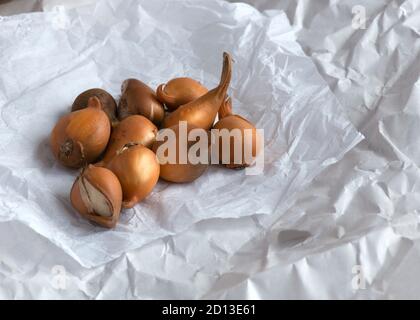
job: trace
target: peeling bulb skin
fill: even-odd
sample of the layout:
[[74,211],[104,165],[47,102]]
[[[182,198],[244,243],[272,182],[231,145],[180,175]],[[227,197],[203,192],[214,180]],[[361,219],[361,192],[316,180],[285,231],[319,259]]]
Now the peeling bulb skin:
[[226,97],[227,91],[230,83],[232,70],[232,59],[228,53],[223,53],[223,68],[219,85],[194,101],[188,103],[181,106],[173,112],[166,116],[162,124],[165,129],[179,124],[180,121],[185,121],[189,124],[201,129],[209,130],[213,124],[219,109]]
[[93,88],[83,92],[77,96],[73,103],[71,110],[71,112],[83,109],[87,107],[89,98],[96,96],[101,102],[103,111],[107,114],[112,124],[117,121],[116,110],[117,112],[117,105],[114,98],[106,91],[102,89],[98,88]]
[[[234,169],[241,169],[251,165],[253,161],[261,151],[261,149],[263,142],[262,138],[252,123],[246,119],[238,115],[232,114],[232,101],[230,97],[224,101],[218,113],[219,117],[219,121],[214,125],[213,129],[221,130],[225,129],[231,132],[239,129],[241,134],[241,147],[242,153],[240,157],[240,161],[235,162],[235,143],[239,143],[232,137],[230,138],[228,145],[223,145],[222,138],[219,137],[219,163],[222,164],[223,154],[229,154],[230,162],[224,164],[227,168]],[[245,155],[245,143],[247,143],[252,155],[252,159],[248,159]],[[252,139],[249,139],[252,141],[244,141],[246,136],[245,130],[250,130]]]
[[114,218],[110,219],[89,213],[89,212],[81,198],[78,180],[73,185],[70,196],[73,208],[82,216],[87,219],[103,227],[112,228],[116,226],[118,219]]
[[119,219],[122,205],[122,189],[117,177],[108,169],[90,165],[84,169],[73,185],[70,195],[71,202],[76,211],[81,215],[89,220],[99,224],[105,227],[111,228],[115,226]]
[[118,151],[126,145],[130,143],[141,144],[148,148],[151,148],[156,138],[158,128],[149,120],[143,116],[139,115],[134,115],[126,118],[113,128],[109,143],[104,156],[99,165],[105,165],[111,161],[116,156]]
[[197,99],[207,93],[208,89],[199,82],[191,78],[185,77],[181,77],[179,78],[175,78],[164,84],[159,85],[156,92],[158,100],[165,104],[165,105],[169,111],[174,111],[180,106],[188,103]]
[[122,120],[132,115],[142,115],[157,125],[161,123],[164,117],[164,109],[162,103],[158,100],[154,91],[148,86],[142,82],[136,79],[126,79],[121,86],[121,96],[117,111],[119,120]]
[[79,190],[81,190],[81,197],[89,212],[93,214],[94,213],[100,216],[109,217],[113,215],[113,209],[112,205],[108,199],[88,181],[85,177],[82,177],[78,180],[79,184]]
[[89,98],[88,107],[68,114],[59,119],[50,136],[50,145],[54,155],[60,163],[68,167],[75,168],[80,168],[85,165],[94,162],[104,151],[108,143],[111,131],[111,125],[107,115],[102,109],[100,100],[96,97]]
[[143,200],[153,189],[158,181],[160,169],[156,156],[151,150],[140,144],[128,144],[118,151],[118,155],[111,160],[107,166],[118,178],[121,184],[123,192],[123,208],[131,208],[137,203]]

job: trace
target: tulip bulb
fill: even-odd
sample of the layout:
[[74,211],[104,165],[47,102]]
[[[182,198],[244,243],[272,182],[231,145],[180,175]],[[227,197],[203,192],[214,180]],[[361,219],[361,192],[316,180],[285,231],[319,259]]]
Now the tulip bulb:
[[227,53],[223,53],[223,68],[219,85],[194,101],[188,103],[181,106],[165,118],[163,122],[163,127],[168,128],[179,124],[180,121],[185,121],[190,125],[207,130],[211,129],[219,109],[226,97],[226,95],[231,79],[231,56]]
[[118,178],[121,184],[123,192],[123,208],[131,208],[137,203],[141,201],[152,191],[158,180],[160,169],[156,156],[151,150],[140,144],[126,144],[118,153],[107,165],[107,166]]
[[70,195],[71,202],[74,208],[84,217],[105,227],[111,228],[115,226],[118,221],[120,214],[122,202],[122,189],[119,181],[115,174],[111,171],[105,168],[90,165],[84,169],[73,185]]
[[[206,147],[205,154],[206,158],[204,163],[202,162],[193,163],[188,156],[191,149],[198,141],[185,141],[185,148],[180,147],[180,145],[184,145],[180,141],[182,127],[179,124],[164,130],[172,130],[175,138],[173,146],[175,146],[174,150],[162,150],[166,152],[158,152],[158,149],[169,140],[155,142],[152,149],[157,155],[158,160],[160,164],[160,178],[170,182],[180,183],[191,182],[201,176],[207,169],[209,160],[208,156],[209,152],[209,140],[210,142],[208,131],[206,137]],[[188,124],[185,128],[185,139],[186,139],[191,130],[196,128]],[[172,162],[168,161],[171,152],[176,152]],[[180,160],[181,158],[180,152],[184,154],[186,160],[183,164]]]
[[158,100],[154,91],[148,86],[142,82],[136,79],[126,79],[121,86],[121,98],[118,107],[118,119],[122,120],[131,115],[141,115],[147,118],[156,125],[160,124],[164,117],[164,109],[162,103]]
[[99,165],[105,165],[116,156],[118,151],[126,145],[135,143],[144,145],[146,147],[151,148],[155,140],[158,130],[156,126],[148,119],[140,115],[134,115],[126,118],[118,123],[113,129],[107,149],[103,158]]
[[[231,98],[228,98],[222,105],[219,111],[219,121],[214,125],[213,129],[221,130],[224,129],[231,133],[235,130],[239,133],[240,140],[236,140],[233,135],[229,138],[228,143],[223,144],[223,139],[219,136],[218,140],[219,148],[219,163],[223,163],[228,168],[235,169],[240,169],[251,165],[260,152],[263,142],[261,137],[253,124],[244,118],[238,115],[234,115],[232,112]],[[235,150],[241,150],[241,154],[236,155],[236,162],[235,159]],[[223,158],[229,156],[229,161],[226,163],[223,162]],[[245,154],[245,150],[251,150],[250,154]],[[239,146],[235,145],[237,143],[242,143]],[[247,130],[250,134],[249,135],[245,133]]]
[[93,162],[100,156],[107,146],[111,130],[110,122],[106,114],[102,109],[102,105],[100,101],[97,97],[91,97],[88,101],[88,107],[71,113],[64,116],[60,119],[52,131],[50,138],[50,144],[54,155],[63,165],[74,168],[80,168],[85,165]]
[[199,82],[191,78],[183,77],[177,78],[171,80],[165,84],[159,85],[156,91],[157,97],[162,103],[164,103],[169,111],[174,111],[180,106],[188,103],[197,99],[207,93],[208,89]]
[[94,88],[85,91],[78,95],[74,101],[71,110],[72,112],[83,109],[87,107],[89,98],[96,96],[100,100],[102,109],[108,116],[111,123],[116,123],[117,119],[116,115],[117,105],[114,99],[111,94],[104,90],[99,88]]

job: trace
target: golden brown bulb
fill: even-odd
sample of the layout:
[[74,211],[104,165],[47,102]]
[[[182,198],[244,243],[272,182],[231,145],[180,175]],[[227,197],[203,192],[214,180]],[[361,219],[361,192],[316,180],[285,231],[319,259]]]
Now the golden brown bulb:
[[[181,127],[177,125],[163,130],[172,130],[175,138],[173,146],[175,146],[174,150],[170,150],[166,147],[171,145],[167,143],[168,139],[167,137],[164,141],[156,141],[153,146],[153,150],[157,155],[158,160],[160,164],[160,177],[165,180],[170,182],[181,183],[193,181],[202,175],[208,167],[209,159],[209,145],[210,137],[208,132],[206,132],[206,150],[202,150],[198,148],[196,154],[198,159],[202,156],[207,159],[204,163],[194,163],[189,157],[189,152],[198,141],[198,137],[196,141],[187,141],[187,136],[195,127],[189,125],[185,127],[185,148],[180,147]],[[171,156],[170,152],[174,152],[175,150],[173,162],[166,161]],[[183,164],[180,160],[182,152],[185,160]],[[158,148],[163,148],[162,152],[158,152]],[[200,151],[204,151],[204,153],[200,155]]]
[[142,82],[136,79],[128,79],[123,82],[121,89],[121,96],[117,111],[119,120],[122,120],[131,115],[141,115],[147,118],[158,126],[164,118],[164,109],[162,103],[158,100],[154,91],[148,86]]
[[109,143],[102,161],[97,165],[104,165],[108,163],[118,154],[116,153],[127,144],[141,144],[149,148],[151,148],[156,138],[158,130],[156,126],[148,119],[140,115],[134,115],[128,117],[121,121],[113,128]]
[[59,162],[66,166],[74,168],[80,168],[85,165],[94,162],[102,153],[105,149],[109,140],[111,129],[110,122],[106,114],[102,109],[101,101],[96,97],[90,97],[88,103],[88,107],[77,111],[72,112],[62,117],[58,122],[52,131],[50,138],[50,143],[53,154]]
[[[219,121],[214,125],[213,129],[221,130],[224,129],[231,133],[235,130],[239,133],[240,140],[235,140],[233,134],[224,145],[223,140],[219,135],[218,141],[219,147],[219,163],[222,163],[223,157],[229,156],[230,161],[228,163],[224,163],[227,168],[238,169],[251,165],[261,150],[263,142],[262,138],[253,124],[246,119],[238,115],[234,115],[232,112],[232,107],[231,100],[229,97],[222,105],[219,111]],[[237,159],[235,162],[235,149],[242,151],[237,155]],[[249,154],[246,153],[246,150],[250,150]],[[241,145],[236,146],[237,142]]]
[[140,144],[128,144],[122,148],[114,158],[109,162],[107,166],[118,178],[121,184],[123,192],[123,208],[131,208],[137,203],[141,201],[152,191],[158,180],[159,176],[160,168],[155,155],[151,150]]
[[232,64],[230,55],[224,52],[223,57],[223,68],[219,85],[199,98],[193,101],[181,106],[173,112],[166,116],[162,125],[165,129],[179,124],[179,121],[185,121],[190,125],[207,130],[211,129],[219,109],[226,97],[226,94],[230,83],[232,70]]
[[159,85],[156,92],[158,99],[163,103],[164,103],[169,111],[174,111],[180,106],[188,103],[197,99],[207,93],[208,89],[199,82],[191,78],[185,77],[181,77],[179,78],[175,78],[164,84]]

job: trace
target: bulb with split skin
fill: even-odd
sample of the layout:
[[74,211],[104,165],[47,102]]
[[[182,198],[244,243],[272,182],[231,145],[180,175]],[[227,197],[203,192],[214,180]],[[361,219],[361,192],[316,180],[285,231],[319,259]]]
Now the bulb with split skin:
[[90,165],[83,170],[74,183],[70,195],[71,203],[75,210],[83,217],[95,223],[107,228],[113,228],[118,222],[121,210],[122,202],[122,190],[121,185],[116,175],[109,170],[105,168]]
[[130,144],[141,144],[148,148],[151,148],[155,140],[158,130],[158,128],[149,120],[143,116],[139,115],[132,115],[122,120],[113,128],[107,149],[101,161],[96,165],[105,166],[110,162],[125,145]]

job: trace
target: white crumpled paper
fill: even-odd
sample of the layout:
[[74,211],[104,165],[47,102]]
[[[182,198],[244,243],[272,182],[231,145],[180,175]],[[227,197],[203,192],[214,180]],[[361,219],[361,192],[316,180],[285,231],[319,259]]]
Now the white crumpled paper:
[[[19,221],[51,241],[84,266],[91,267],[106,263],[128,251],[142,246],[150,241],[183,231],[200,221],[215,218],[233,218],[258,215],[274,217],[281,213],[290,199],[325,168],[338,160],[363,138],[344,115],[337,101],[311,61],[295,41],[286,16],[280,12],[269,18],[246,4],[230,4],[219,1],[121,1],[114,0],[69,10],[27,14],[0,18],[0,111],[0,221]],[[78,171],[65,169],[56,162],[50,151],[48,141],[50,132],[58,118],[69,111],[69,107],[77,94],[91,87],[102,87],[118,97],[121,81],[130,77],[141,79],[152,87],[178,76],[191,76],[211,88],[217,84],[220,75],[223,51],[230,52],[235,61],[230,93],[234,100],[234,111],[255,123],[265,133],[265,166],[263,175],[246,176],[244,172],[212,167],[194,183],[179,185],[160,182],[148,198],[133,209],[125,211],[118,226],[110,231],[92,225],[74,212],[69,201],[69,191]]]

